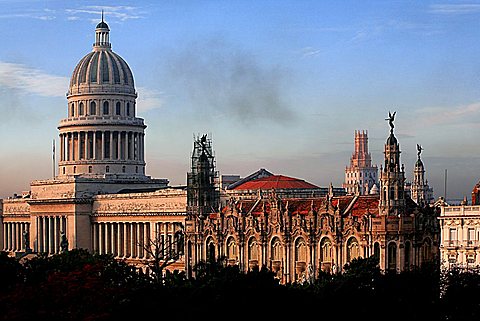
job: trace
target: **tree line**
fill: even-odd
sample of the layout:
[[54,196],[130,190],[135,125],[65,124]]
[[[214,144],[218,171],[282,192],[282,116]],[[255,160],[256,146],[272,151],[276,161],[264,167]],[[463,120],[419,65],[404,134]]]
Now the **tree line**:
[[146,274],[125,262],[110,255],[93,254],[81,248],[50,256],[40,254],[35,257],[24,261],[9,256],[4,252],[0,252],[0,320],[111,320],[127,318],[157,320],[163,319],[180,320],[202,319],[219,320],[229,319],[242,320],[279,320],[305,318],[316,320],[330,319],[339,320],[359,319],[370,320],[478,320],[480,316],[480,272],[475,269],[466,270],[454,269],[443,271],[433,264],[400,273],[383,273],[379,268],[377,259],[373,257],[356,259],[344,266],[342,273],[335,274],[319,272],[316,278],[300,283],[280,284],[273,273],[263,266],[244,273],[236,266],[227,266],[224,260],[200,263],[195,267],[195,278],[189,278],[181,271],[162,269]]

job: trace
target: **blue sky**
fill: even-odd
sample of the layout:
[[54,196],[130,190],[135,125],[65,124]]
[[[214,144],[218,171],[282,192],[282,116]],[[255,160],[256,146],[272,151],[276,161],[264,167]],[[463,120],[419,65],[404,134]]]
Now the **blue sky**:
[[95,28],[103,8],[110,31],[111,48],[126,60],[133,72],[138,93],[138,116],[145,119],[147,175],[158,178],[168,178],[172,185],[185,184],[194,134],[211,133],[219,173],[245,176],[261,168],[280,174],[301,178],[320,186],[341,185],[353,150],[354,130],[368,130],[370,151],[375,165],[383,163],[383,147],[389,132],[387,117],[389,111],[396,111],[395,128],[408,181],[412,179],[417,143],[422,145],[427,178],[437,197],[444,195],[444,174],[447,169],[447,198],[470,197],[471,188],[480,178],[479,136],[480,130],[480,1],[178,1],[21,1],[0,0],[0,110],[2,117],[0,128],[0,198],[29,189],[30,181],[52,177],[51,144],[58,137],[57,124],[67,113],[66,96],[69,78],[77,62],[92,49]]

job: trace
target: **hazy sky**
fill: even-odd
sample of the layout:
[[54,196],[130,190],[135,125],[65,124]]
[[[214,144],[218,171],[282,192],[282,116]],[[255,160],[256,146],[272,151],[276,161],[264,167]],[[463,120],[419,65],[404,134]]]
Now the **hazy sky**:
[[156,178],[168,178],[172,185],[185,184],[195,134],[211,133],[219,174],[237,174],[243,177],[261,168],[280,174],[301,178],[321,186],[341,186],[353,148],[355,130],[368,130],[370,149],[374,165],[383,163],[383,147],[390,130],[386,118],[389,111],[396,111],[395,130],[402,151],[401,160],[405,165],[407,179],[411,181],[416,155],[416,143],[422,145],[427,178],[437,197],[444,195],[445,170],[447,170],[447,198],[470,197],[472,187],[480,178],[480,1],[247,1],[44,1],[0,0],[0,138],[0,198],[27,190],[31,180],[52,178],[52,139],[58,140],[57,123],[67,115],[66,95],[69,79],[78,61],[92,50],[95,26],[99,21],[102,8],[109,26],[112,50],[124,58],[133,72],[138,93],[138,116],[146,119],[146,174]]

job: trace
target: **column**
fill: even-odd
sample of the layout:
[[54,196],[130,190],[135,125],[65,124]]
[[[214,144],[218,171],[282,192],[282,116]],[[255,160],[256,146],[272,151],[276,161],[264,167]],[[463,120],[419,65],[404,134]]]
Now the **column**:
[[53,253],[58,253],[59,251],[59,243],[58,239],[59,233],[58,235],[59,222],[57,221],[58,217],[54,216],[55,217],[52,217],[54,227],[53,232],[53,245],[54,249]]
[[113,159],[113,131],[110,131],[110,135],[109,148],[110,155],[109,159]]
[[88,150],[89,152],[88,136],[89,132],[87,131],[85,131],[84,134],[84,142],[85,146],[84,151],[84,159],[89,159],[89,155]]
[[127,248],[128,250],[128,242],[127,244],[128,238],[128,234],[127,223],[124,222],[123,225],[123,257],[127,257],[128,253]]
[[55,239],[55,230],[54,221],[54,217],[49,217],[50,239],[49,241],[50,245],[50,251],[48,251],[52,254],[55,253],[54,243]]
[[104,153],[105,147],[105,132],[103,131],[101,131],[101,158],[99,159],[105,159],[105,151]]
[[111,254],[114,256],[118,255],[117,254],[116,248],[116,244],[115,239],[116,241],[115,230],[115,223],[110,223],[110,232],[111,236],[110,240],[111,244]]
[[92,136],[93,152],[92,159],[97,159],[96,150],[96,133],[98,132],[94,131],[92,132]]
[[92,247],[93,253],[98,253],[98,224],[96,223],[93,224],[92,239]]
[[98,225],[98,253],[100,254],[104,254],[103,249],[103,224],[101,223],[97,223]]
[[7,227],[6,223],[2,225],[3,233],[3,245],[2,250],[6,250],[7,248]]
[[64,147],[64,138],[63,134],[61,134],[59,135],[60,141],[60,161],[63,161],[64,159],[64,153],[63,155]]
[[117,131],[117,159],[121,159],[121,132],[119,131]]

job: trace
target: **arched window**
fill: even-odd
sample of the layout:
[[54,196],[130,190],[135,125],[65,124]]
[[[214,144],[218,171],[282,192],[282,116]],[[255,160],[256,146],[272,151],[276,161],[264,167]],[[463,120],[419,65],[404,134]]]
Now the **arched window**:
[[275,277],[277,278],[281,278],[282,274],[282,246],[280,241],[278,237],[274,237],[271,242],[270,254],[271,266],[271,270],[275,273]]
[[127,102],[126,107],[126,115],[129,116],[130,116],[130,103]]
[[405,269],[408,270],[410,269],[411,261],[410,263],[411,247],[410,242],[407,241],[405,244],[405,249],[404,247],[405,253]]
[[175,232],[174,236],[175,254],[178,255],[183,255],[184,251],[184,239],[183,232],[180,230],[179,230]]
[[374,245],[374,251],[373,255],[378,261],[379,263],[380,261],[380,246],[378,242],[377,241]]
[[90,104],[90,110],[89,114],[91,115],[95,115],[97,114],[96,109],[96,103],[92,101]]
[[321,242],[320,247],[320,258],[323,264],[324,263],[328,263],[332,261],[332,245],[330,239],[326,237],[324,237]]
[[84,104],[81,102],[79,105],[79,116],[85,115],[84,114]]
[[295,270],[296,274],[295,276],[295,280],[299,281],[303,279],[305,276],[306,271],[307,251],[307,247],[303,238],[299,237],[295,242]]
[[120,102],[117,102],[116,105],[116,115],[121,115],[121,106]]
[[422,264],[425,263],[430,262],[432,259],[432,249],[431,240],[428,238],[426,238],[423,243],[422,246],[421,250]]
[[103,115],[108,115],[109,113],[109,105],[108,101],[105,101],[103,104]]
[[215,262],[215,246],[213,242],[214,241],[210,241],[207,247],[207,258],[209,262]]
[[332,266],[332,245],[330,239],[326,237],[325,237],[321,240],[320,245],[320,267],[323,271],[327,271],[328,272],[331,270]]
[[233,263],[237,261],[237,252],[236,243],[233,237],[230,237],[227,242],[226,254],[227,258],[230,262],[231,259]]
[[358,242],[355,237],[353,237],[349,239],[347,243],[347,262],[349,262],[356,258],[360,256]]
[[249,268],[252,269],[258,267],[259,259],[258,243],[257,243],[256,239],[252,237],[252,238],[249,239],[248,246],[248,252]]
[[387,260],[387,269],[390,271],[396,271],[396,264],[397,258],[396,260],[397,252],[397,246],[395,242],[391,242],[388,246]]
[[74,107],[74,103],[71,104],[70,113],[70,117],[74,117],[75,116]]

